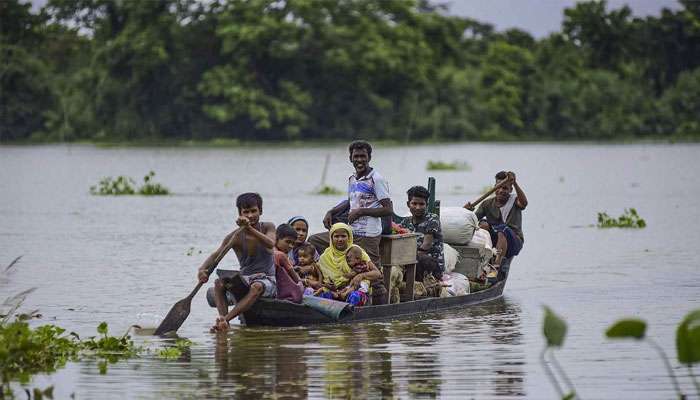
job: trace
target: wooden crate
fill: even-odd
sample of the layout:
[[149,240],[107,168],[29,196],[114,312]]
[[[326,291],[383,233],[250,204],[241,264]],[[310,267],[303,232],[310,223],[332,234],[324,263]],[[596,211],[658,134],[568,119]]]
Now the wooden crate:
[[417,247],[417,239],[418,235],[413,233],[409,233],[405,234],[382,235],[380,243],[380,251],[381,261],[383,265],[404,265],[416,263]]
[[454,249],[458,251],[459,255],[459,260],[454,271],[473,279],[479,274],[479,267],[482,261],[482,259],[486,257],[486,251],[483,245],[476,245],[472,244],[464,245],[458,245],[450,244]]

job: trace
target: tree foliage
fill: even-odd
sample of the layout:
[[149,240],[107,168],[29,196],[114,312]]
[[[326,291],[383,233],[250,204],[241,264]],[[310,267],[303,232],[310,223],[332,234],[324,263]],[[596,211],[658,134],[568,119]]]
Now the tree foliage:
[[357,137],[394,140],[592,139],[660,137],[698,139],[700,135],[700,8],[697,2],[683,0],[679,10],[664,9],[659,16],[635,18],[628,7],[609,10],[605,1],[581,2],[566,10],[561,32],[538,40],[517,28],[497,33],[492,26],[467,18],[453,16],[427,0],[262,0],[240,1],[156,0],[139,2],[110,0],[51,0],[37,13],[26,0],[0,1],[0,98],[0,140],[73,141],[206,140],[214,138],[257,140],[346,139]]

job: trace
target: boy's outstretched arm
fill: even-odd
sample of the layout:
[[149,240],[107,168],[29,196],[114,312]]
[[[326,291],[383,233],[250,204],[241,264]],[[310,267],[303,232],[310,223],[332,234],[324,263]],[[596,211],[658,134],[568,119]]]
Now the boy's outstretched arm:
[[232,247],[234,238],[237,231],[234,231],[226,236],[219,248],[206,258],[198,270],[198,280],[203,283],[206,283],[210,274],[211,274],[221,260]]

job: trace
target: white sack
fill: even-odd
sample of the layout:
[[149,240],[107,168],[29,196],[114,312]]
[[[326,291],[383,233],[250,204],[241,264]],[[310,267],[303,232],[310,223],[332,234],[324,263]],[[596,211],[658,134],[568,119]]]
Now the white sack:
[[459,252],[448,244],[443,242],[443,250],[445,266],[445,272],[452,272],[459,260]]
[[472,211],[459,207],[441,207],[440,212],[440,220],[444,242],[452,244],[465,245],[471,240],[475,230],[479,224],[476,215]]
[[455,296],[469,294],[470,289],[469,282],[466,276],[459,273],[454,272],[447,274],[443,274],[442,282],[450,286],[445,287],[450,295]]

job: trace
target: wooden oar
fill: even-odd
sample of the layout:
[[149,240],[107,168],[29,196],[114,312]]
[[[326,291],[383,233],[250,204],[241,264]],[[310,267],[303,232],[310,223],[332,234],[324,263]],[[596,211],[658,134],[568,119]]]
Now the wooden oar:
[[491,189],[482,195],[477,199],[471,203],[467,203],[462,207],[467,208],[467,204],[471,204],[472,208],[475,208],[478,204],[484,200],[492,194],[498,189],[508,183],[512,183],[510,179],[505,179],[503,180],[497,184]]
[[[190,312],[191,301],[204,283],[200,281],[188,296],[174,304],[174,305],[159,326],[155,330],[154,335],[162,335],[169,332],[177,331],[187,318]],[[208,275],[210,275],[230,248],[229,246],[226,250],[218,254],[213,264],[207,271]],[[232,237],[229,245],[233,241]]]
[[188,296],[174,304],[174,305],[159,326],[155,330],[154,335],[164,335],[165,333],[177,331],[187,318],[190,312],[191,302],[196,294],[203,285],[201,280]]

